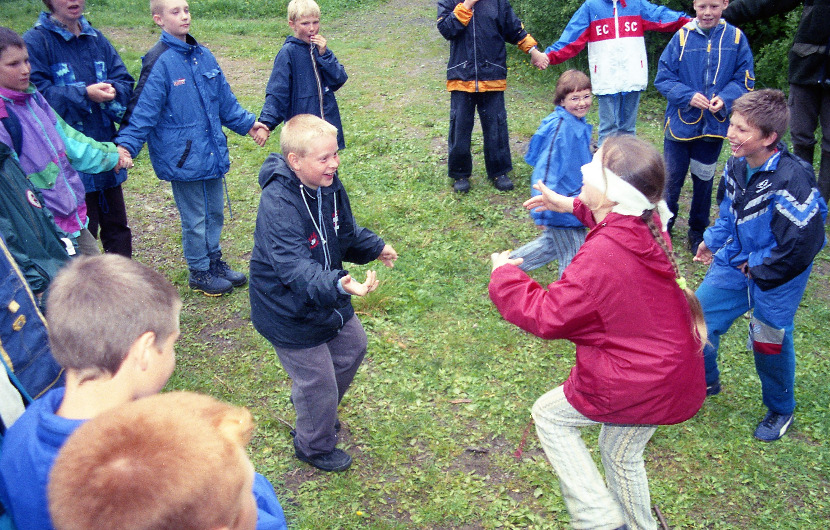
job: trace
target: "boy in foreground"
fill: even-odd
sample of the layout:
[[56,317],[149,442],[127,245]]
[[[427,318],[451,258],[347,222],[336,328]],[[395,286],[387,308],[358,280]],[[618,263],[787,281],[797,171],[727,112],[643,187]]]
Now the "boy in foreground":
[[253,421],[247,409],[226,404],[208,396],[187,392],[173,392],[144,398],[104,413],[83,425],[69,438],[56,459],[48,487],[50,511],[57,530],[161,529],[178,530],[254,530],[257,520],[257,506],[252,491],[255,473],[245,451],[253,430]]
[[[175,364],[174,344],[179,336],[179,315],[182,304],[177,290],[164,276],[146,266],[116,254],[106,254],[101,256],[75,259],[63,268],[51,285],[47,302],[49,337],[54,357],[66,371],[66,387],[51,390],[35,401],[6,433],[0,457],[0,499],[11,515],[18,530],[51,528],[46,495],[49,472],[60,449],[71,434],[87,420],[141,398],[158,393],[172,374]],[[271,507],[260,514],[263,521],[274,521],[273,525],[258,526],[275,530],[286,527],[282,511],[270,484],[260,475],[253,486],[260,507]]]
[[789,111],[782,91],[765,89],[743,95],[734,102],[727,136],[733,155],[727,162],[721,185],[720,215],[713,226],[707,229],[693,259],[711,266],[696,293],[702,305],[708,331],[708,342],[704,349],[707,395],[716,395],[721,389],[717,359],[719,340],[737,318],[751,311],[749,336],[762,389],[763,403],[769,410],[753,434],[760,441],[772,442],[782,437],[792,423],[794,407],[795,354],[793,338],[794,318],[809,278],[813,260],[825,243],[824,224],[827,214],[827,207],[817,188],[811,166],[788,152],[781,140],[786,131]]
[[232,270],[222,258],[220,238],[224,220],[224,177],[230,166],[229,154],[223,126],[241,135],[250,134],[261,147],[268,138],[268,129],[239,104],[212,53],[189,35],[191,19],[187,0],[150,0],[153,21],[163,30],[159,41],[143,58],[140,78],[115,142],[135,157],[146,140],[154,171],[159,179],[170,181],[175,202],[181,217],[183,250],[190,272],[188,283],[190,288],[210,296],[219,296],[245,284],[248,280],[243,273]]
[[375,271],[369,271],[361,284],[344,269],[343,260],[363,265],[377,259],[390,268],[398,257],[396,251],[373,232],[358,225],[352,214],[348,196],[336,173],[339,165],[337,129],[320,118],[306,114],[296,116],[286,123],[279,136],[282,154],[272,153],[264,163],[258,178],[262,191],[257,217],[250,267],[251,319],[258,332],[271,342],[283,367],[292,379],[291,399],[296,411],[296,428],[293,432],[296,457],[324,471],[343,471],[351,465],[351,456],[336,447],[339,426],[337,410],[366,352],[367,336],[351,304],[351,296],[364,296],[378,287]]

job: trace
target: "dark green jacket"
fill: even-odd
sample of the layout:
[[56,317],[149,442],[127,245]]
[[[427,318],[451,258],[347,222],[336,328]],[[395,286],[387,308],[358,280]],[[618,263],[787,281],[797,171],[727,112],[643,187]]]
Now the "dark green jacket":
[[791,11],[803,3],[804,8],[789,55],[789,66],[788,81],[792,84],[805,85],[826,84],[830,83],[830,0],[736,0],[729,4],[723,15],[729,22],[740,27],[743,23]]
[[64,243],[61,238],[66,236],[55,224],[51,213],[45,208],[41,192],[30,183],[13,154],[11,148],[4,143],[0,143],[0,232],[6,240],[8,248],[23,273],[33,293],[39,293],[45,290],[60,268],[70,259]]

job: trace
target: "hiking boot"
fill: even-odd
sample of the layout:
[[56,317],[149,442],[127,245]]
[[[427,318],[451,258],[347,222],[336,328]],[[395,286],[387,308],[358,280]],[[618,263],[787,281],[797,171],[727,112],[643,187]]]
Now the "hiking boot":
[[700,232],[689,230],[688,235],[688,249],[694,257],[695,256],[700,245],[703,241],[703,236],[702,232]]
[[211,259],[209,271],[215,276],[229,281],[233,287],[239,287],[245,285],[247,278],[245,274],[232,270],[226,262],[220,258],[212,260]]
[[514,189],[514,185],[511,179],[506,175],[499,175],[493,179],[493,184],[496,189],[500,191],[509,191]]
[[721,391],[721,385],[719,380],[718,380],[711,384],[707,384],[706,391],[706,396],[713,396],[719,394]]
[[330,472],[338,472],[343,471],[349,468],[352,462],[352,458],[345,451],[336,448],[327,453],[311,456],[307,456],[298,449],[296,439],[294,441],[295,455],[298,459],[315,467],[323,471]]
[[191,271],[189,278],[189,287],[195,291],[201,292],[208,296],[220,296],[224,294],[229,293],[233,290],[233,285],[226,279],[212,274],[210,270],[205,271]]
[[454,180],[453,187],[454,191],[458,193],[466,194],[470,189],[470,184],[468,178],[459,178]]
[[754,437],[759,440],[767,442],[772,442],[778,440],[785,434],[792,423],[793,419],[793,414],[781,414],[770,411],[767,414],[757,427],[754,433]]

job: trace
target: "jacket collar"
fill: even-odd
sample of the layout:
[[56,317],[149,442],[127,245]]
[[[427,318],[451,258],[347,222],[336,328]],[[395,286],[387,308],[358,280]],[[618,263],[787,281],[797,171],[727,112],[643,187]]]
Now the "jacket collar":
[[196,50],[199,46],[198,42],[189,33],[186,37],[186,41],[182,41],[163,30],[160,39],[160,40],[169,47],[174,49],[182,53],[191,53]]
[[[35,27],[41,26],[48,30],[60,35],[64,40],[68,41],[76,37],[72,32],[67,29],[65,25],[53,18],[50,13],[46,11],[42,11],[39,16],[37,21]],[[85,17],[81,16],[79,22],[81,30],[80,35],[85,35],[94,37],[98,36],[95,31]]]
[[[33,96],[36,92],[35,86],[30,82],[29,87],[23,92],[10,89],[4,87],[0,87],[0,105],[2,105],[2,109],[0,113],[5,113],[6,111],[4,104],[6,102],[10,102],[18,104],[21,104]],[[6,116],[0,116],[1,118]]]

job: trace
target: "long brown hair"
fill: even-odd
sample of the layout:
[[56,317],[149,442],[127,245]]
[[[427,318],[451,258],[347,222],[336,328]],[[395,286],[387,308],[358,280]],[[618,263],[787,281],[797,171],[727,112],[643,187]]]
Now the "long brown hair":
[[[602,166],[609,169],[646,196],[651,203],[658,203],[663,197],[666,175],[663,157],[652,145],[631,135],[619,135],[606,138],[602,146]],[[699,342],[701,350],[707,341],[707,332],[702,307],[694,292],[686,286],[681,288],[689,305],[692,316],[691,327]],[[656,243],[662,248],[671,264],[677,279],[682,278],[678,265],[660,230],[654,221],[654,210],[645,210],[640,217],[647,226]]]

